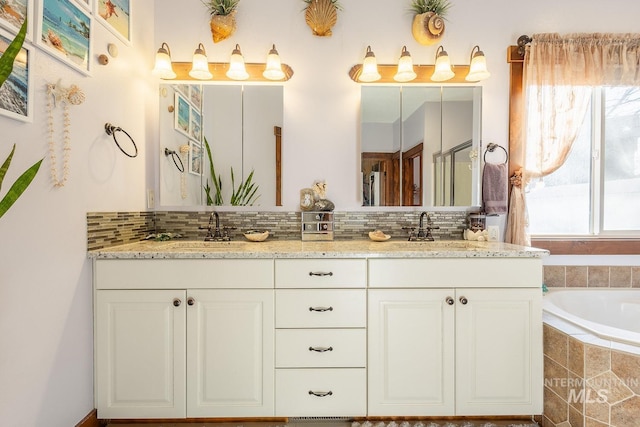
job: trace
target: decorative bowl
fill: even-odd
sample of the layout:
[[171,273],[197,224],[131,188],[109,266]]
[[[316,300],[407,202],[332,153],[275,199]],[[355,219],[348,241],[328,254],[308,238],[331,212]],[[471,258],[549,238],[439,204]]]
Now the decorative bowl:
[[383,233],[383,232],[379,230],[374,230],[376,231],[369,232],[369,238],[373,241],[379,242],[383,242],[388,240],[392,237],[391,236]]
[[267,230],[264,231],[260,230],[249,230],[243,233],[243,234],[246,239],[253,242],[261,242],[265,240],[266,240],[269,235],[269,231]]

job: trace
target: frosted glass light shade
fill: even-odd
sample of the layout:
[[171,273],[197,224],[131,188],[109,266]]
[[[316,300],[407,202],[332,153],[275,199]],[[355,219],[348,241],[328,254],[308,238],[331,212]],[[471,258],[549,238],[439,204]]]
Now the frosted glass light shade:
[[281,80],[285,78],[285,74],[282,68],[281,61],[278,53],[274,44],[267,57],[266,66],[262,76],[270,80]]
[[400,82],[406,82],[414,80],[418,76],[414,71],[412,58],[409,52],[407,50],[405,45],[402,50],[401,56],[398,63],[397,72],[394,76],[394,80]]
[[192,61],[192,68],[189,73],[190,76],[196,79],[203,80],[207,80],[212,79],[213,76],[209,70],[209,64],[204,47],[201,42],[196,50],[195,50]]
[[430,79],[433,81],[440,82],[449,80],[455,76],[455,73],[452,71],[449,57],[446,51],[440,46],[437,51],[436,56],[436,60],[434,68],[434,72]]
[[364,82],[373,82],[379,80],[381,76],[378,71],[377,66],[377,62],[374,54],[371,49],[368,45],[367,50],[362,66],[362,71],[358,79],[359,81]]
[[177,76],[173,69],[171,61],[170,52],[169,46],[166,43],[162,43],[161,47],[157,50],[155,61],[155,65],[152,73],[162,79],[175,79]]
[[229,65],[229,69],[226,74],[227,77],[233,80],[246,80],[249,76],[246,70],[244,60],[242,55],[238,43],[232,53]]
[[475,46],[472,50],[471,57],[469,73],[465,78],[466,81],[480,81],[488,78],[491,75],[487,69],[486,58],[483,52],[479,48],[479,46]]

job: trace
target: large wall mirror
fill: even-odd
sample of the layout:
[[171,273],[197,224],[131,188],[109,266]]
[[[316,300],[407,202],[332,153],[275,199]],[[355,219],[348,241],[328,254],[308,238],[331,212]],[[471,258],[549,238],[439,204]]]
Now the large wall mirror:
[[418,86],[388,86],[373,85],[361,87],[361,178],[363,206],[476,206],[480,204],[480,163],[478,154],[481,144],[481,87],[475,86],[454,87]]
[[[283,112],[283,87],[278,85],[160,84],[160,100],[159,141],[160,145],[159,184],[161,206],[244,205],[273,207],[281,205],[280,194],[280,161]],[[241,183],[253,184],[245,198],[237,198]],[[215,170],[215,179],[211,175],[205,139],[208,143]]]

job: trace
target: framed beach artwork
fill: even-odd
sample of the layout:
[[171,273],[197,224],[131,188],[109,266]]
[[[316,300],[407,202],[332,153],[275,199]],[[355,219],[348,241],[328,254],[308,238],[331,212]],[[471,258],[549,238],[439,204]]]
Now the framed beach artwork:
[[95,15],[100,22],[121,40],[127,44],[131,44],[131,0],[95,0],[95,8],[94,6]]
[[175,119],[174,128],[188,137],[190,134],[189,130],[190,128],[190,113],[191,107],[187,99],[177,92],[175,95],[174,116]]
[[190,99],[192,103],[195,107],[199,109],[201,108],[202,100],[202,86],[200,85],[190,85]]
[[[0,0],[0,26],[6,28],[13,34],[17,34],[23,23],[28,18],[31,23],[33,19],[33,0]],[[27,30],[26,39],[30,41],[32,40],[32,36],[31,25],[27,25]]]
[[81,7],[71,0],[40,0],[39,5],[37,31],[37,43],[45,52],[84,74],[89,75],[92,53],[91,44],[91,18],[88,11]]
[[202,138],[202,117],[199,111],[192,107],[190,114],[190,137],[200,142]]
[[[33,62],[33,53],[30,47],[25,43],[20,52],[16,57],[12,72],[4,83],[0,89],[0,114],[15,119],[27,122],[33,122],[33,92],[31,84],[31,66]],[[0,31],[0,57],[3,55],[14,36],[4,31]]]
[[189,148],[190,146],[189,155],[189,172],[193,174],[201,176],[202,174],[202,146],[194,140],[189,140]]

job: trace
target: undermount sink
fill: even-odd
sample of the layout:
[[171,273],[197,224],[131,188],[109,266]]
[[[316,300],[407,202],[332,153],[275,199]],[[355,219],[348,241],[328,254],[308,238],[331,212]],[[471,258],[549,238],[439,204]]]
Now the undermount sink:
[[228,250],[236,248],[241,248],[249,243],[244,241],[174,241],[161,244],[163,249],[178,250]]
[[409,249],[432,250],[463,249],[467,250],[472,249],[487,249],[487,242],[468,241],[464,240],[428,241],[406,241],[408,240],[399,241],[395,240],[382,243],[386,246],[391,246],[398,249]]

